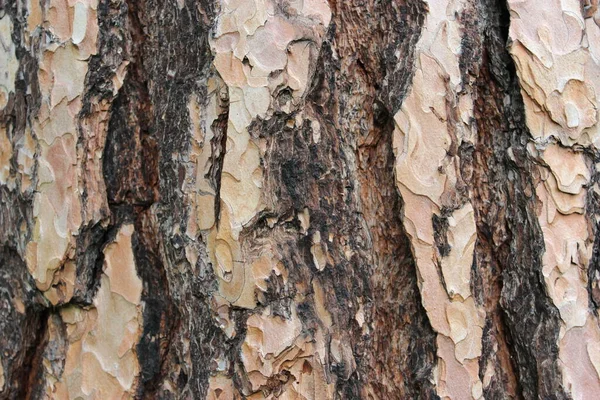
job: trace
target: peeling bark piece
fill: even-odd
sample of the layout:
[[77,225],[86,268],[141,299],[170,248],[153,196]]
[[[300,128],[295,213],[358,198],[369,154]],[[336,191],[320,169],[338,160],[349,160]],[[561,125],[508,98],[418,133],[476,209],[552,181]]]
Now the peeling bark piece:
[[[264,395],[285,393],[284,398],[293,398],[298,395],[309,399],[332,398],[334,386],[327,383],[317,349],[324,347],[324,343],[313,342],[317,337],[312,339],[302,332],[302,326],[294,309],[289,320],[271,314],[268,309],[261,314],[255,314],[248,319],[246,336],[242,348],[242,361],[253,391],[262,391]],[[333,357],[338,357],[338,363],[349,356],[333,351]],[[289,386],[284,390],[278,386]],[[337,342],[339,347],[341,343]]]
[[67,346],[64,371],[58,376],[47,377],[47,380],[56,382],[48,389],[47,395],[68,399],[74,399],[82,397],[94,399],[117,398],[133,398],[136,390],[140,369],[136,355],[136,346],[141,336],[142,318],[142,305],[140,301],[142,290],[142,283],[136,272],[131,240],[133,225],[123,225],[113,243],[109,244],[105,250],[105,263],[99,289],[93,301],[93,308],[87,309],[69,305],[60,311],[60,316],[66,327]]
[[6,106],[10,94],[14,92],[15,88],[16,73],[18,69],[19,63],[15,53],[16,47],[11,37],[13,29],[13,24],[10,15],[6,14],[0,19],[0,71],[3,71],[0,75],[0,111]]
[[[563,385],[574,398],[586,398],[600,386],[600,375],[591,367],[586,349],[593,343],[598,344],[599,331],[597,315],[590,313],[587,274],[581,272],[587,270],[592,257],[593,235],[596,230],[587,201],[587,187],[592,176],[591,161],[584,152],[576,151],[575,146],[595,149],[599,130],[597,103],[599,62],[594,53],[595,46],[589,41],[597,32],[598,26],[585,23],[580,2],[551,2],[539,7],[530,1],[509,1],[511,16],[510,36],[512,40],[511,53],[517,67],[525,103],[527,122],[537,148],[530,147],[530,152],[548,166],[540,169],[541,183],[535,188],[542,205],[538,216],[544,235],[545,251],[543,261],[546,286],[554,303],[559,310],[563,322],[559,342],[559,353],[562,361]],[[560,144],[545,144],[556,139]]]
[[[248,263],[240,242],[239,235],[266,207],[262,196],[263,176],[261,143],[249,135],[248,128],[256,118],[268,119],[275,110],[284,109],[288,112],[295,108],[306,91],[311,74],[309,66],[316,58],[317,53],[311,50],[314,44],[320,45],[327,25],[322,22],[330,20],[330,13],[324,2],[321,7],[311,11],[310,17],[304,20],[287,18],[284,13],[276,12],[276,5],[270,1],[224,3],[212,47],[215,54],[215,67],[227,88],[228,105],[226,131],[224,140],[222,168],[219,178],[218,196],[216,209],[220,214],[213,217],[200,217],[196,224],[205,229],[210,228],[208,239],[211,259],[217,275],[220,279],[220,291],[228,301],[237,306],[254,308],[255,304],[251,275],[246,273]],[[214,133],[206,132],[197,160],[205,164],[210,160],[208,142]],[[212,127],[219,115],[209,108],[205,127]],[[292,90],[292,101],[275,102],[285,91],[287,86]],[[207,183],[206,177],[195,180],[197,189],[206,191]],[[205,204],[212,200],[209,192],[196,200]],[[286,12],[303,12],[294,4],[290,4]],[[212,96],[223,96],[219,89],[211,91]],[[207,165],[198,164],[199,171]],[[211,100],[212,104],[218,104],[217,100]],[[302,50],[304,57],[297,56]],[[303,51],[299,46],[303,40]]]
[[[74,278],[63,274],[60,269],[69,269],[74,256],[77,234],[83,223],[97,223],[102,216],[95,214],[92,221],[82,219],[82,210],[88,205],[87,199],[94,203],[93,197],[103,197],[105,193],[81,193],[80,180],[86,173],[79,170],[85,162],[78,153],[77,145],[79,138],[78,118],[85,92],[85,82],[90,56],[96,53],[98,26],[96,18],[96,2],[68,4],[60,1],[53,1],[46,5],[44,17],[49,29],[57,34],[54,40],[44,44],[40,50],[39,78],[42,102],[33,125],[32,134],[38,141],[40,156],[38,160],[38,179],[34,201],[34,212],[35,226],[32,240],[27,244],[27,263],[41,291],[48,291],[53,302],[67,303],[73,293]],[[64,294],[57,297],[54,288],[59,282],[67,288]],[[98,178],[97,174],[89,177],[91,181]],[[104,204],[102,200],[95,200],[96,204]],[[97,132],[101,138],[103,132]]]
[[[534,138],[545,139],[555,136],[563,145],[570,146],[576,144],[589,145],[596,142],[598,134],[597,119],[597,106],[598,80],[593,78],[600,70],[600,64],[592,58],[585,40],[587,32],[579,2],[575,1],[562,2],[556,1],[547,2],[541,8],[532,1],[508,1],[512,15],[510,29],[510,36],[514,43],[510,50],[516,65],[526,106],[525,110],[529,127]],[[599,28],[590,26],[589,33],[593,33]]]
[[[438,349],[439,368],[443,372],[435,374],[438,395],[453,398],[471,398],[473,392],[479,395],[481,384],[477,360],[481,353],[482,328],[485,314],[471,298],[470,278],[476,231],[473,209],[468,200],[461,200],[459,192],[460,171],[456,167],[460,160],[451,149],[469,141],[471,135],[461,128],[460,115],[453,115],[457,97],[462,97],[469,101],[461,91],[461,78],[458,55],[461,50],[461,32],[453,15],[462,11],[464,3],[431,2],[424,33],[416,45],[418,57],[412,87],[400,110],[394,117],[396,128],[394,135],[397,185],[405,201],[404,224],[411,241],[419,274],[419,282],[423,303],[433,328],[438,334],[438,344],[446,343],[442,337],[451,338],[451,345]],[[457,209],[448,219],[450,227],[444,232],[435,232],[446,236],[449,254],[436,252],[433,222],[444,209]],[[457,386],[459,381],[466,387]],[[452,367],[445,368],[451,362]]]

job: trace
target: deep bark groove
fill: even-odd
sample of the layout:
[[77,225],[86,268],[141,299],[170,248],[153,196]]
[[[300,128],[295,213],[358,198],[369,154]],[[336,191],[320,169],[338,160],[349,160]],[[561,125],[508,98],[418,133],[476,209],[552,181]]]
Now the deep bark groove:
[[[482,36],[481,49],[474,54],[471,63],[479,57],[481,63],[474,62],[475,116],[478,134],[478,142],[475,148],[474,184],[479,224],[480,265],[475,274],[487,271],[474,280],[489,288],[477,288],[476,292],[483,293],[483,300],[492,316],[493,329],[489,329],[483,343],[496,342],[501,350],[497,352],[498,380],[487,389],[490,396],[502,396],[510,393],[521,394],[525,399],[544,398],[568,398],[563,390],[559,368],[557,343],[560,325],[558,311],[547,295],[542,274],[543,237],[538,221],[534,217],[536,200],[533,196],[532,162],[527,153],[526,146],[529,136],[525,121],[524,107],[513,62],[505,47],[508,36],[508,11],[505,2],[499,1],[483,1],[478,9],[485,22],[481,28]],[[517,376],[518,385],[510,376]],[[495,355],[488,353],[482,360]]]

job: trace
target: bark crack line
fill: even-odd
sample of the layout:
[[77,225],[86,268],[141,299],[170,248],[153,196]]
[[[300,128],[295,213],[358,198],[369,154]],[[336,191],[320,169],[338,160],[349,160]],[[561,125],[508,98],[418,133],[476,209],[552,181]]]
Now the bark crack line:
[[223,166],[227,150],[226,146],[227,142],[227,131],[228,127],[230,106],[229,101],[228,89],[226,87],[223,89],[221,88],[218,94],[218,100],[221,111],[216,119],[212,124],[210,128],[214,135],[210,142],[211,148],[210,165],[209,170],[205,176],[209,181],[215,190],[214,209],[215,222],[217,229],[220,224],[221,198],[221,186]]

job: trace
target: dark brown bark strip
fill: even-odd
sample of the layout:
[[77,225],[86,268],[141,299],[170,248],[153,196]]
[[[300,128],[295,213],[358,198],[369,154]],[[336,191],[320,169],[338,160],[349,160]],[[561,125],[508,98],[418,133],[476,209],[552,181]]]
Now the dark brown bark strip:
[[[361,212],[368,227],[373,264],[370,274],[371,297],[367,309],[372,330],[365,338],[364,387],[361,391],[361,397],[375,396],[379,398],[436,398],[431,379],[432,368],[435,364],[435,336],[421,303],[417,282],[415,263],[402,222],[402,200],[396,186],[395,167],[392,140],[394,129],[393,115],[397,112],[406,94],[412,78],[415,45],[420,35],[426,11],[426,4],[419,2],[401,3],[361,4],[350,2],[339,2],[335,6],[336,35],[333,41],[336,53],[341,55],[340,73],[334,75],[336,90],[331,97],[340,101],[335,105],[342,135],[351,135],[357,146],[357,178],[360,189]],[[385,327],[394,326],[392,335]],[[324,67],[324,71],[337,69]]]
[[[434,389],[430,381],[432,369],[435,364],[435,336],[422,306],[418,288],[415,263],[401,219],[402,211],[402,200],[397,192],[394,173],[395,159],[392,149],[393,122],[390,117],[383,126],[374,126],[372,138],[373,143],[359,145],[361,195],[364,215],[371,233],[376,262],[371,279],[373,286],[372,313],[373,334],[370,342],[369,361],[371,369],[368,373],[370,385],[377,398],[434,398]],[[385,327],[394,326],[391,332]]]
[[[414,263],[400,219],[401,203],[395,185],[391,136],[393,129],[392,115],[399,106],[412,74],[412,54],[423,20],[424,6],[406,5],[395,6],[345,2],[332,4],[333,17],[329,38],[324,44],[305,112],[308,120],[317,120],[321,127],[321,138],[318,145],[311,141],[312,130],[308,124],[288,132],[281,121],[279,129],[263,127],[256,132],[280,132],[269,156],[270,186],[278,195],[278,215],[285,215],[289,207],[300,213],[305,206],[310,210],[311,228],[335,239],[327,247],[335,263],[314,276],[325,287],[334,291],[326,293],[328,308],[333,315],[337,328],[333,335],[349,332],[345,339],[350,341],[357,373],[350,364],[332,365],[332,371],[338,375],[338,393],[343,399],[376,396],[404,396],[435,397],[429,378],[435,357],[434,336],[419,300]],[[358,310],[360,300],[365,303],[366,322],[372,329],[366,336],[346,310]],[[383,323],[393,325],[397,336],[390,337],[378,328]],[[348,261],[342,254],[345,242],[356,254]],[[302,276],[305,281],[316,272],[304,265]],[[306,243],[307,263],[310,267],[310,243]],[[390,111],[384,107],[382,101],[396,105]],[[384,375],[391,386],[378,385]],[[291,247],[302,248],[304,239]],[[294,254],[291,249],[283,252]]]
[[[475,47],[470,59],[463,59],[472,81],[478,139],[475,145],[473,175],[478,234],[477,266],[474,270],[475,293],[481,293],[480,301],[485,304],[493,327],[486,329],[482,366],[494,358],[496,377],[484,392],[487,396],[506,396],[518,389],[517,395],[527,399],[544,398],[566,398],[559,369],[557,344],[560,322],[558,311],[547,294],[542,273],[543,236],[535,213],[536,201],[532,175],[535,167],[527,152],[526,145],[530,137],[525,121],[524,108],[514,64],[506,48],[509,20],[507,7],[503,0],[485,0],[476,5],[479,25],[467,26],[467,38],[481,38],[481,43],[472,43]],[[495,355],[490,352],[490,344],[498,343],[499,350]],[[514,383],[513,376],[518,378],[518,387]]]
[[[208,31],[214,19],[213,3],[186,1],[180,10],[177,2],[150,1],[128,2],[133,41],[136,45],[134,63],[130,84],[143,96],[132,97],[133,104],[142,103],[137,115],[141,122],[141,175],[140,185],[133,190],[148,189],[154,194],[138,203],[144,207],[133,208],[136,230],[135,250],[138,272],[144,281],[144,297],[147,307],[144,316],[144,333],[137,350],[142,369],[142,383],[138,395],[165,398],[177,398],[188,395],[195,398],[205,398],[214,355],[225,350],[223,335],[212,317],[210,309],[210,294],[215,288],[211,265],[189,265],[184,252],[184,244],[188,239],[181,233],[186,231],[188,201],[181,191],[191,141],[187,105],[191,93],[198,93],[200,98],[205,98],[205,85],[212,59],[208,45]],[[175,392],[167,392],[163,386],[167,381]],[[134,127],[134,121],[127,121],[127,126]]]

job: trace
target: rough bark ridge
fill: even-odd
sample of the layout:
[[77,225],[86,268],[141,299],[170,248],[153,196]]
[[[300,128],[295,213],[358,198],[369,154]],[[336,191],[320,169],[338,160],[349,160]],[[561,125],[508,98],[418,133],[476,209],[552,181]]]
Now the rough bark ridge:
[[600,80],[600,12],[595,1],[473,0],[29,0],[0,2],[0,333],[0,399],[35,398],[381,399],[594,398],[600,390],[600,305],[598,127]]

